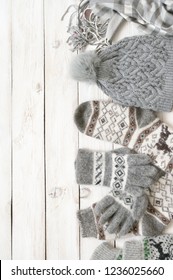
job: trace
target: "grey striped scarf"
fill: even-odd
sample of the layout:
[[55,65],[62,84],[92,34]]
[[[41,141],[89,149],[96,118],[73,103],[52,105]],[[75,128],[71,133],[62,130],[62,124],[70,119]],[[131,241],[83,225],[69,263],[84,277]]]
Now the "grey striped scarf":
[[75,10],[70,19],[68,31],[70,35],[67,42],[72,46],[72,50],[84,49],[88,44],[92,45],[101,46],[111,44],[114,35],[124,20],[138,23],[140,29],[149,34],[157,33],[173,35],[173,0],[103,0],[82,0],[78,6],[73,6]]

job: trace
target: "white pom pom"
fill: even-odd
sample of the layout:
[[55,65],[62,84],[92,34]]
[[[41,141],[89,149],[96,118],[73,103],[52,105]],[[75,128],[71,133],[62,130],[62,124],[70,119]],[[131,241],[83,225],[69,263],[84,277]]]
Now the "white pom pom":
[[100,60],[97,56],[95,52],[91,51],[89,52],[83,53],[77,56],[76,56],[74,60],[72,60],[70,67],[70,73],[72,78],[78,81],[95,82],[96,82],[97,78],[97,68],[98,68],[100,64]]

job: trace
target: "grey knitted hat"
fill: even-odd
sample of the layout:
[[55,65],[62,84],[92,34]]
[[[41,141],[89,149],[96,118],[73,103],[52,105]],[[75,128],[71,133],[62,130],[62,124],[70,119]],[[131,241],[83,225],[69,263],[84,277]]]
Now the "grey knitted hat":
[[131,106],[140,107],[146,109],[151,109],[155,111],[171,111],[173,107],[173,80],[172,76],[173,70],[173,36],[149,35],[144,36],[135,36],[124,39],[114,45],[103,48],[100,52],[92,51],[78,55],[71,63],[70,71],[73,78],[79,81],[95,82],[103,91],[106,94],[118,103],[125,106]]

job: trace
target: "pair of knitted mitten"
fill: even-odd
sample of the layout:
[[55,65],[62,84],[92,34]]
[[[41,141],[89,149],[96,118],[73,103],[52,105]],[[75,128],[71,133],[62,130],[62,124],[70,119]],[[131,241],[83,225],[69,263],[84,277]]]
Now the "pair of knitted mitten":
[[154,112],[149,110],[144,110],[140,108],[122,106],[110,101],[92,101],[86,102],[78,106],[75,112],[74,119],[77,126],[80,131],[85,134],[101,140],[108,141],[113,143],[122,145],[134,150],[138,153],[149,155],[154,165],[165,171],[169,172],[173,175],[173,131],[167,125],[157,118]]
[[115,248],[108,243],[105,242],[98,246],[93,253],[91,257],[91,260],[122,260],[120,259],[127,260],[173,260],[173,235],[167,235],[169,234],[165,235],[150,237],[146,237],[141,240],[135,240],[135,239],[128,241],[124,242],[124,244],[123,249],[119,249]]
[[144,193],[144,189],[151,186],[163,173],[160,169],[151,164],[151,160],[147,155],[137,154],[126,147],[109,152],[92,151],[84,149],[79,149],[75,163],[77,184],[86,185],[104,186],[108,187],[108,195],[87,209],[79,210],[78,216],[81,226],[83,237],[95,237],[101,239],[106,239],[109,234],[118,234],[119,236],[127,234],[133,228],[135,223],[143,216],[148,206],[148,198]]
[[144,36],[135,36],[126,38],[115,44],[101,49],[100,52],[92,51],[81,54],[77,56],[71,65],[71,74],[73,78],[79,81],[83,81],[96,83],[103,91],[106,94],[116,102],[122,105],[140,107],[146,109],[151,109],[157,111],[171,111],[173,107],[173,81],[172,77],[173,69],[173,36],[164,36],[158,35],[156,36],[150,35]]

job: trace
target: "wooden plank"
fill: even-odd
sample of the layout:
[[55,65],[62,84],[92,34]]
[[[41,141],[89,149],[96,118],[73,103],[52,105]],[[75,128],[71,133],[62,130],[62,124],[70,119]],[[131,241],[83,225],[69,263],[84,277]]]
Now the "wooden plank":
[[43,0],[32,0],[14,0],[12,3],[12,56],[13,78],[13,100],[12,104],[13,144],[13,224],[12,232],[13,244],[13,259],[45,259],[45,197],[44,174],[44,51],[43,28]]
[[46,218],[47,228],[47,259],[79,259],[79,231],[76,216],[76,212],[79,202],[78,195],[78,187],[75,180],[75,175],[74,164],[78,143],[77,130],[74,124],[73,119],[74,111],[77,105],[77,84],[69,78],[68,69],[70,60],[73,55],[66,43],[67,35],[66,31],[68,22],[68,16],[63,23],[61,18],[68,6],[76,2],[69,0],[62,1],[52,0],[45,0],[45,61],[46,109],[46,176],[47,194],[46,198],[47,212]]
[[0,0],[0,60],[0,110],[1,114],[0,123],[0,259],[11,259],[11,0]]

